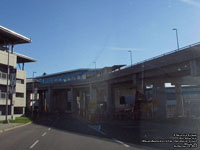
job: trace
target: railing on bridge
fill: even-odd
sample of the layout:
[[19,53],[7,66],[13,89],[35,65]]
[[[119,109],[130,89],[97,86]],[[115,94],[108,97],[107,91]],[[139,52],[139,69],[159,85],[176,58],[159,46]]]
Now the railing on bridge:
[[141,61],[131,65],[125,66],[123,69],[122,67],[122,71],[124,69],[126,69],[130,67],[135,66],[139,64],[143,64],[144,63],[152,60],[155,59],[168,55],[174,53],[182,51],[187,48],[190,48],[195,46],[200,45],[200,42],[198,42],[193,44],[180,48],[178,51],[178,49],[168,52],[165,53],[151,58]]

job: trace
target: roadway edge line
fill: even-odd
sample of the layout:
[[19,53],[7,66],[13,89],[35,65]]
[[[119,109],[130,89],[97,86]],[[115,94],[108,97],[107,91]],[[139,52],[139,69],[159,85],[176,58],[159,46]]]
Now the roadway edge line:
[[30,124],[32,124],[32,122],[30,122],[20,125],[18,125],[13,127],[1,130],[0,129],[0,133],[1,133],[12,130],[18,128],[29,125]]

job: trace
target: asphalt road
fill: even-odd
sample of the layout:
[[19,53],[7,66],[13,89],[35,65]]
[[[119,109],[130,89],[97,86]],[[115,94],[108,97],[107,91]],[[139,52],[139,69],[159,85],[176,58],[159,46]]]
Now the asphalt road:
[[87,123],[74,117],[67,115],[62,116],[50,116],[36,123],[31,124],[24,127],[19,128],[6,132],[0,133],[0,150],[26,150],[30,149],[35,150],[147,150],[151,148],[146,147],[146,148],[136,146],[133,144],[130,145],[118,139],[112,135],[103,132],[99,132],[89,127]]
[[[198,126],[195,128],[189,127],[182,125],[181,126],[177,125],[172,125],[160,123],[154,123],[147,121],[105,121],[101,122],[102,127],[102,131],[126,143],[131,146],[135,147],[139,145],[148,147],[148,149],[152,148],[152,149],[173,150],[200,150],[199,146],[191,148],[187,147],[178,148],[177,145],[181,145],[182,147],[186,142],[186,144],[191,143],[192,139],[187,141],[186,139],[190,138],[192,134],[196,136],[197,142],[193,142],[191,146],[195,146],[200,145],[200,140],[198,140],[200,137],[200,129]],[[157,142],[146,142],[147,140],[149,141],[153,140]]]

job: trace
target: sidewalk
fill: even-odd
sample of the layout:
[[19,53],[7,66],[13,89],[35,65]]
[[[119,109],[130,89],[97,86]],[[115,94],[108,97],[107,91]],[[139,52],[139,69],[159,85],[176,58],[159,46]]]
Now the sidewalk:
[[10,123],[8,124],[0,123],[0,132],[3,132],[9,129],[19,126],[23,125],[23,123]]

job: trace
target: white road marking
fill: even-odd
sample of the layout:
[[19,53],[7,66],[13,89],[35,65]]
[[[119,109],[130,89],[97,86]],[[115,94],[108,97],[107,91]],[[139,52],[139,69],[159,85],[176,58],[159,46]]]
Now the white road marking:
[[49,132],[51,129],[52,128],[48,128]]
[[30,147],[31,150],[39,141],[40,140],[36,140]]
[[112,138],[114,141],[123,145],[126,147],[130,147],[130,146],[121,141],[118,140],[114,138]]
[[44,136],[48,133],[45,132],[41,135]]

